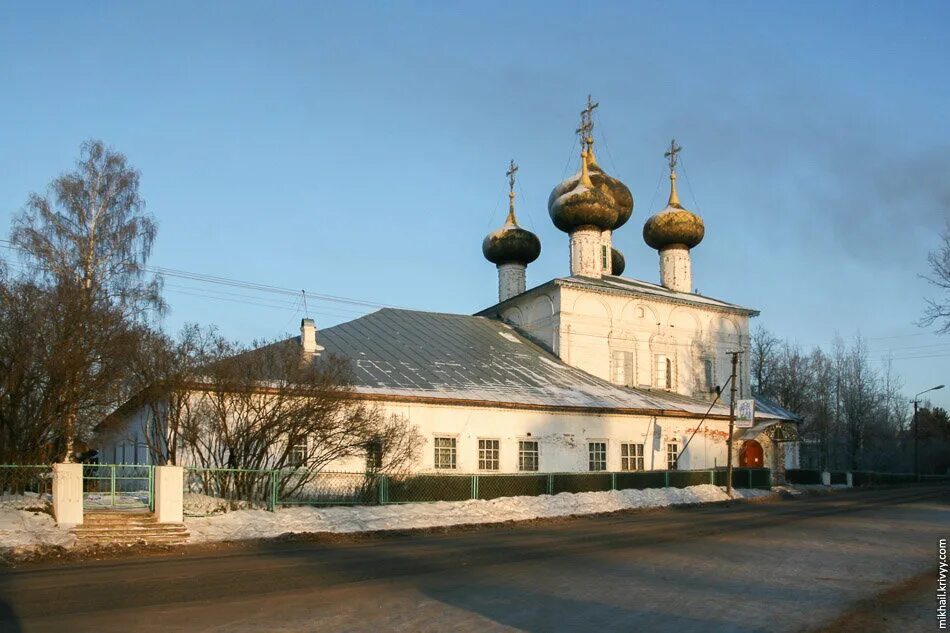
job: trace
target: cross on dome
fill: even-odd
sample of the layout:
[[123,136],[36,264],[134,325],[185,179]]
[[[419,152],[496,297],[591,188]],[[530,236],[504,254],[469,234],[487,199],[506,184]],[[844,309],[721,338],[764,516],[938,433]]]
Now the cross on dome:
[[683,148],[677,145],[674,137],[671,141],[670,147],[664,155],[668,160],[671,173],[674,172],[678,160],[677,155]]

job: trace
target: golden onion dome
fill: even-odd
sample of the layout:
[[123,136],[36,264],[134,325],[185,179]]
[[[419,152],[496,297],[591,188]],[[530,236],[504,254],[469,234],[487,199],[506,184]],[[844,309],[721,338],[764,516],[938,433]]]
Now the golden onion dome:
[[658,250],[672,246],[679,245],[689,248],[693,248],[703,240],[705,230],[702,218],[681,206],[678,197],[676,189],[676,176],[675,171],[671,171],[671,192],[667,207],[649,218],[643,227],[643,236],[646,243],[651,247]]
[[611,275],[620,276],[625,269],[625,259],[622,252],[614,248],[611,248]]
[[[634,205],[633,197],[628,187],[621,181],[607,174],[597,163],[592,148],[589,148],[588,169],[589,177],[594,187],[603,192],[618,211],[617,221],[606,229],[616,230],[625,224],[631,217]],[[548,206],[550,212],[555,200],[561,196],[577,187],[581,177],[581,170],[572,176],[558,184],[552,191],[549,197]],[[564,229],[558,226],[562,230],[569,231],[569,229]]]
[[612,229],[617,224],[620,214],[612,196],[602,188],[595,185],[588,167],[588,154],[586,148],[582,153],[582,168],[578,177],[563,181],[552,191],[548,205],[549,215],[557,228],[569,233],[583,226],[591,226],[604,230]]
[[483,241],[482,250],[486,259],[496,265],[513,264],[528,265],[539,257],[541,250],[540,240],[535,234],[518,226],[514,210],[514,194],[513,189],[509,194],[509,211],[505,224],[499,229],[486,236]]

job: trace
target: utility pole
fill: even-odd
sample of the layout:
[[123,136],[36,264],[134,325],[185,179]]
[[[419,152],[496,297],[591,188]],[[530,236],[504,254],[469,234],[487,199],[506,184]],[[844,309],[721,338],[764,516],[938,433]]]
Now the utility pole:
[[727,443],[727,496],[731,497],[733,480],[733,440],[735,420],[736,394],[737,396],[736,377],[739,351],[730,352],[732,357],[731,363],[732,365],[731,374],[729,427]]

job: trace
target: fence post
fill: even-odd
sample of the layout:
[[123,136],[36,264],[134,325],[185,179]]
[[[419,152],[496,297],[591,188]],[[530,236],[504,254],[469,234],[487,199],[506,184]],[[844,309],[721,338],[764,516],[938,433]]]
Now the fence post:
[[378,501],[380,505],[384,505],[388,503],[388,477],[385,475],[381,475],[379,482],[379,488],[378,493],[379,501]]
[[547,474],[547,495],[553,495],[554,485],[554,474]]
[[471,483],[471,499],[478,499],[478,475],[473,475]]
[[272,513],[276,511],[277,500],[278,478],[277,479],[278,471],[276,470],[269,471],[270,477],[270,498],[269,509]]
[[615,491],[617,490],[617,488],[616,473],[612,472],[611,475],[611,489]]
[[114,508],[116,504],[116,473],[115,471],[116,467],[115,463],[110,466],[111,493],[111,506]]
[[715,474],[713,470],[709,470],[710,479],[710,483],[711,485],[715,485]]
[[664,487],[667,488],[669,487],[669,470],[665,470],[667,471],[664,471]]
[[748,481],[749,489],[753,489],[753,471],[750,467],[750,469],[748,469]]
[[154,465],[148,465],[148,493],[149,497],[148,502],[150,512],[155,512],[155,469]]

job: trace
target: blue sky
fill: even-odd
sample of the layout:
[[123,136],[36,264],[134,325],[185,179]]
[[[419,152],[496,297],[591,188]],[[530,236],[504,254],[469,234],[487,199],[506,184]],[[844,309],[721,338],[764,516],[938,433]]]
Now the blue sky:
[[[642,242],[641,224],[666,201],[664,147],[674,135],[684,147],[681,198],[706,221],[706,239],[694,252],[694,283],[703,293],[759,308],[767,328],[805,346],[828,345],[834,334],[867,336],[875,362],[890,355],[910,394],[950,379],[950,341],[914,326],[932,289],[919,277],[950,213],[950,84],[943,79],[950,56],[950,3],[798,2],[480,3],[7,3],[0,12],[0,221],[6,227],[28,197],[72,164],[84,139],[101,137],[142,171],[142,193],[161,227],[151,264],[411,308],[470,313],[494,302],[496,271],[480,254],[481,239],[504,220],[509,158],[520,163],[517,207],[522,224],[539,234],[544,251],[528,272],[530,286],[568,273],[567,239],[546,216],[547,194],[577,165],[576,118],[589,92],[600,102],[595,133],[600,164],[630,186],[636,201],[633,218],[614,238],[627,259],[627,276],[657,281],[657,255]],[[295,299],[169,278],[167,327],[175,331],[185,322],[215,323],[232,339],[271,338],[295,329],[302,312]],[[361,307],[310,299],[310,312],[323,327],[359,315]],[[950,405],[950,389],[934,400]]]

